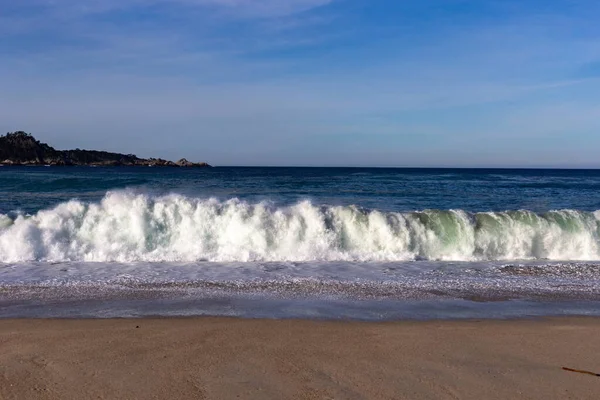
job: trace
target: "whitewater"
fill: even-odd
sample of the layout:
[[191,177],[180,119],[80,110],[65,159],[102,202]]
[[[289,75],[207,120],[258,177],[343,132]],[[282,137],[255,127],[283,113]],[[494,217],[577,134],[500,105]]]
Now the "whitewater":
[[350,318],[365,319],[514,317],[532,315],[600,315],[600,170],[493,170],[217,167],[204,169],[14,167],[0,170],[0,317],[126,317],[184,315],[220,315],[253,317]]
[[201,261],[224,262],[330,261],[377,262],[418,260],[443,261],[545,260],[600,260],[600,211],[557,210],[540,213],[524,210],[493,212],[469,212],[458,209],[393,212],[362,208],[355,205],[319,205],[306,200],[283,206],[267,201],[254,202],[235,198],[224,200],[186,196],[179,194],[152,195],[128,190],[108,191],[101,200],[94,202],[70,200],[32,214],[13,212],[0,215],[0,262],[11,263],[35,261],[52,262],[186,262]]

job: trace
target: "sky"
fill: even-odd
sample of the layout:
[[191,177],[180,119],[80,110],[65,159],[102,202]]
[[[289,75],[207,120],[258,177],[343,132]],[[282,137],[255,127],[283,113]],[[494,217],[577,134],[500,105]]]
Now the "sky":
[[0,0],[0,132],[24,130],[59,149],[85,148],[175,159],[183,158],[222,165],[481,167],[600,167],[600,1],[521,0],[73,0]]

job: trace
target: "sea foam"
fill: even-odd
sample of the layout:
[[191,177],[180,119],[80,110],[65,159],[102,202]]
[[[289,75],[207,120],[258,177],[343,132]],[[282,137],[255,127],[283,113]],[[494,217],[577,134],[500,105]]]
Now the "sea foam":
[[600,212],[562,210],[537,213],[524,210],[518,211],[471,213],[460,210],[431,210],[403,213],[366,210],[353,206],[319,206],[306,201],[283,207],[266,202],[250,203],[236,199],[226,200],[193,198],[180,195],[154,196],[124,191],[109,192],[99,203],[89,203],[73,200],[28,216],[0,215],[0,262],[49,261],[123,262],[234,261],[401,261],[418,259],[452,261],[539,259],[564,260],[600,260]]

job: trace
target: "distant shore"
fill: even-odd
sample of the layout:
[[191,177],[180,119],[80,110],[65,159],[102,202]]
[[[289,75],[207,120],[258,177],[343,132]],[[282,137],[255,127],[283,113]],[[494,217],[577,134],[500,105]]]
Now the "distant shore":
[[175,168],[214,168],[214,166],[209,164],[201,165],[188,165],[188,166],[164,164],[131,164],[111,163],[89,164],[39,164],[35,163],[27,164],[12,163],[8,162],[6,163],[0,163],[0,167],[56,167],[60,168],[64,167],[68,168],[73,167],[88,167],[92,168],[101,167],[111,168],[112,167],[116,168],[123,167],[137,167],[144,168],[142,167]]
[[191,162],[184,158],[176,162],[158,158],[140,158],[133,154],[125,154],[102,151],[77,149],[73,150],[57,150],[45,143],[38,141],[31,134],[21,131],[0,135],[0,165],[5,166],[134,166],[157,167],[211,167],[206,162]]
[[535,320],[491,320],[367,323],[342,321],[272,320],[217,318],[170,319],[62,320],[0,320],[0,398],[63,399],[107,398],[114,399],[144,398],[219,399],[334,399],[503,399],[516,398],[539,399],[596,399],[600,385],[600,378],[589,374],[564,370],[563,367],[600,373],[600,341],[596,340],[600,329],[600,318],[559,318]]

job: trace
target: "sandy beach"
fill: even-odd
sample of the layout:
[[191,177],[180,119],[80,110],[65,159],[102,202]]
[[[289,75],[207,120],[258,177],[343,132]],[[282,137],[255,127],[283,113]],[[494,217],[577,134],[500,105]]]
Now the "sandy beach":
[[448,321],[365,323],[360,322],[285,320],[252,320],[221,318],[192,318],[186,319],[52,320],[0,320],[0,399],[231,399],[462,399],[594,399],[600,392],[600,377],[565,371],[562,367],[600,372],[600,320],[591,318],[569,318],[505,321]]

